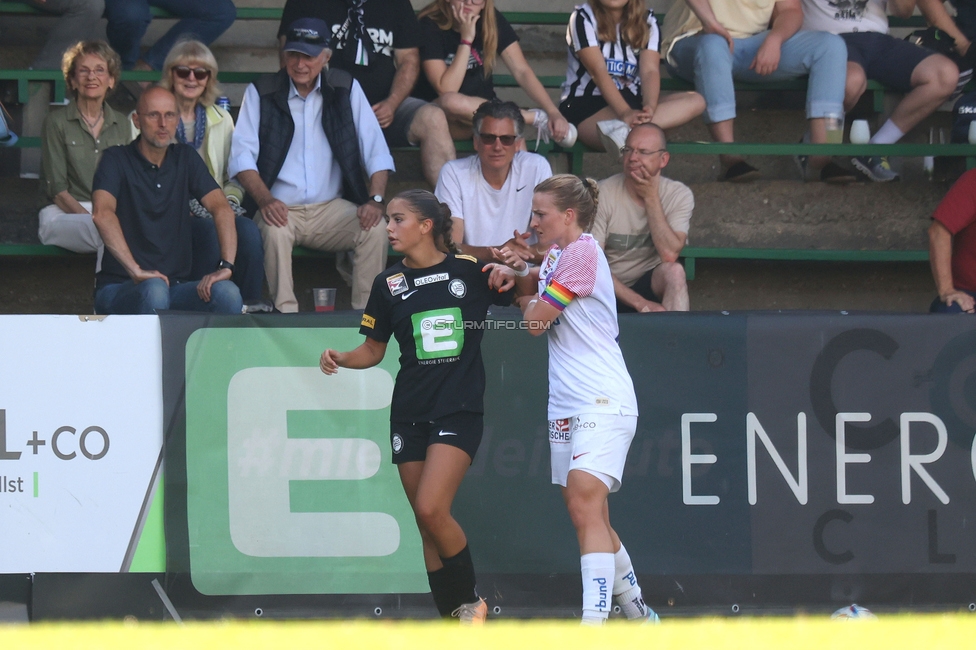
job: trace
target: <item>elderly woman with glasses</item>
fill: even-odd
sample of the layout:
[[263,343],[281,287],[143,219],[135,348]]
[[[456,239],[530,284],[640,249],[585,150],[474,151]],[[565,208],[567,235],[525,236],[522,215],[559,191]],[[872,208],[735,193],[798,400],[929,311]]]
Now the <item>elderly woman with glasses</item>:
[[117,85],[122,71],[119,57],[105,41],[82,41],[69,48],[62,57],[62,72],[72,100],[66,107],[48,113],[44,123],[42,137],[42,189],[51,203],[40,211],[38,232],[41,243],[59,246],[78,253],[98,253],[100,262],[103,244],[91,216],[91,196],[94,173],[103,151],[111,146],[128,144],[132,140],[131,128],[125,116],[112,109],[104,100]]
[[[229,178],[227,170],[234,124],[231,114],[215,104],[220,91],[216,80],[218,69],[215,58],[207,46],[196,40],[186,40],[177,43],[170,51],[164,63],[160,84],[173,92],[177,100],[180,117],[176,135],[177,141],[192,146],[200,154],[212,176],[221,186],[231,206],[235,211],[238,242],[237,258],[232,279],[239,286],[245,305],[261,301],[264,278],[263,253],[260,233],[255,223],[246,217],[240,206],[243,198],[243,189]],[[220,249],[211,215],[195,200],[191,199],[190,210],[200,219],[193,219],[193,278],[202,277],[216,269],[220,259]]]

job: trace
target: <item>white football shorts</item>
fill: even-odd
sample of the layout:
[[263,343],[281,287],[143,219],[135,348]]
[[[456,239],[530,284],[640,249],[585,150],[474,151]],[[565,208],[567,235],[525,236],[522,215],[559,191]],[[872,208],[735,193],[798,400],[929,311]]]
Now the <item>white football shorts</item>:
[[619,490],[628,452],[636,432],[637,416],[602,413],[584,414],[569,418],[548,421],[551,458],[552,483],[565,487],[570,470],[581,470],[587,472],[603,481],[611,493]]

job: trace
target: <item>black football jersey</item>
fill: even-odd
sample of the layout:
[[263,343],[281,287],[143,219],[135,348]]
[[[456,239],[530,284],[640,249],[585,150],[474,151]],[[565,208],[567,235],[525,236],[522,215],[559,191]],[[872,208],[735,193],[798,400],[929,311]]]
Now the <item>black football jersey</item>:
[[412,422],[429,421],[457,411],[483,412],[485,379],[480,347],[489,305],[510,305],[514,292],[501,293],[488,287],[489,272],[482,272],[484,264],[469,256],[448,254],[442,263],[423,269],[412,269],[399,262],[376,277],[363,316],[360,330],[365,336],[384,343],[394,336],[400,347],[400,369],[397,376],[391,406],[391,420]]

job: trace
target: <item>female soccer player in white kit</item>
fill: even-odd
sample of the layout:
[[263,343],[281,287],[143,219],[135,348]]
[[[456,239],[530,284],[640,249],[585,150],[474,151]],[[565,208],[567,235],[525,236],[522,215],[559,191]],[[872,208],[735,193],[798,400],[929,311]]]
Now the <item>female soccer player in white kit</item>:
[[566,174],[553,176],[536,186],[530,225],[549,248],[541,267],[531,267],[506,247],[495,255],[516,271],[524,318],[533,336],[548,332],[549,364],[548,418],[553,483],[562,486],[563,495],[580,544],[583,591],[582,624],[602,625],[612,608],[611,594],[627,618],[657,621],[657,614],[645,604],[628,554],[609,522],[608,495],[620,488],[626,456],[635,434],[638,410],[634,388],[617,341],[618,331],[613,282],[608,262],[599,244],[588,233],[596,213],[598,189],[595,181]]

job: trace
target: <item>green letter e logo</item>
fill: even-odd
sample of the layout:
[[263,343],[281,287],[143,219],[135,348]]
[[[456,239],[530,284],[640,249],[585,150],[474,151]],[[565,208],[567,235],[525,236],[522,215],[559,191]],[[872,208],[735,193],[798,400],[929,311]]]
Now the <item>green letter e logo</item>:
[[382,452],[373,440],[356,436],[354,427],[325,427],[313,416],[330,415],[332,423],[341,420],[342,412],[383,409],[389,404],[393,381],[389,373],[379,367],[357,372],[344,371],[342,378],[325,376],[317,367],[253,367],[238,371],[229,382],[227,397],[227,430],[229,525],[232,544],[243,554],[260,557],[375,557],[393,554],[400,545],[401,530],[395,518],[384,512],[365,511],[370,505],[350,496],[356,485],[349,483],[374,477],[380,467]]
[[459,356],[463,347],[464,339],[464,333],[462,316],[459,308],[447,308],[436,310],[427,311],[412,315],[412,322],[414,334],[417,360],[423,360]]

